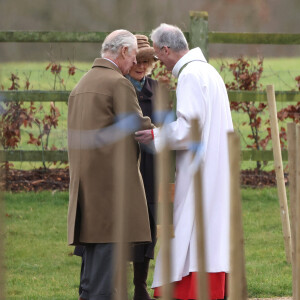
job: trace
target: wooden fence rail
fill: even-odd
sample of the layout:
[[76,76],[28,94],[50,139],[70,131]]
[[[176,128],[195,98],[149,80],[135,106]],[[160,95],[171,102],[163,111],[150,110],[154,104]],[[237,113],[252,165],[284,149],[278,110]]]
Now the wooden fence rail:
[[[184,32],[191,48],[196,47],[200,47],[208,60],[209,44],[217,43],[228,44],[271,44],[300,45],[300,34],[270,33],[231,33],[208,31],[208,16],[207,12],[190,11],[190,25],[189,32]],[[0,31],[0,42],[9,43],[21,43],[25,42],[36,43],[102,43],[109,32],[67,32],[45,31]],[[8,101],[59,102],[67,102],[70,91],[0,91],[0,101],[10,102]],[[2,150],[0,153],[0,161],[67,161],[67,151],[29,151],[25,150],[9,151]],[[237,91],[228,91],[230,101],[243,102],[267,102],[267,96],[266,92]],[[272,151],[242,150],[242,160],[247,161],[269,161],[273,160],[273,155]],[[296,102],[300,101],[300,92],[284,91],[282,92],[276,91],[276,98],[277,102]],[[287,151],[282,151],[283,160],[287,160]],[[148,36],[151,32],[138,32]]]
[[[32,102],[67,102],[70,91],[41,91],[35,90],[33,91],[0,91],[0,101],[11,102],[17,101]],[[267,96],[266,92],[244,91],[228,91],[228,94],[230,102],[263,102],[267,103]],[[294,91],[276,91],[275,93],[277,102],[300,102],[300,92]],[[173,97],[175,92],[171,92]]]
[[[5,161],[34,162],[44,161],[49,162],[54,162],[58,161],[67,162],[68,160],[67,150],[59,150],[53,151],[47,150],[43,151],[31,150],[0,150],[0,160],[1,162]],[[241,160],[246,161],[274,161],[272,150],[243,150]],[[288,161],[288,157],[287,150],[282,150],[282,157],[283,161]]]
[[[30,43],[34,42],[43,43],[63,43],[67,42],[78,43],[101,43],[109,33],[107,32],[70,32],[48,31],[0,31],[0,42],[18,43],[23,42]],[[214,43],[235,44],[279,44],[300,45],[300,34],[272,33],[235,33],[211,31],[208,34],[208,39],[210,44]],[[149,36],[151,32],[139,32],[139,34],[143,34]],[[184,33],[188,41],[190,36],[188,31]]]
[[0,150],[0,160],[1,162],[5,161],[24,162],[24,161],[31,162],[43,162],[41,161],[50,162],[55,162],[59,161],[64,162],[68,162],[68,157],[67,150],[58,150],[54,151],[48,150],[43,151],[31,150]]
[[281,45],[300,45],[300,34],[296,34],[274,33],[233,33],[215,32],[213,31],[208,33],[208,37],[209,43],[236,44],[271,44],[276,45],[274,44]]
[[[70,32],[48,31],[0,31],[0,42],[11,43],[24,43],[22,42],[31,43],[84,43],[102,43],[109,32]],[[300,34],[272,33],[235,33],[211,31],[208,34],[208,40],[210,44],[216,43],[229,44],[265,44],[300,45]],[[190,40],[190,32],[184,32],[185,35],[188,41]],[[138,32],[139,34],[143,34],[149,36],[151,32]]]

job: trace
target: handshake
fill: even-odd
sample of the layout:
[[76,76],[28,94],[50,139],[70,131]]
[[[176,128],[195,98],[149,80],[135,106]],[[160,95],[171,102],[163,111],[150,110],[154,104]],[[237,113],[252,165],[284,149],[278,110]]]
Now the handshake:
[[153,129],[149,129],[151,130],[144,130],[135,132],[135,140],[140,143],[144,144],[148,144],[152,141],[154,140],[154,136]]

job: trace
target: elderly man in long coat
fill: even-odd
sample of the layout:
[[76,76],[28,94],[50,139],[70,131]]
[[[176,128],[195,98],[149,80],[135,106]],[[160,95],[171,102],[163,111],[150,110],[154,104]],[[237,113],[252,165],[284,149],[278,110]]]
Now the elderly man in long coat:
[[[203,156],[203,198],[206,247],[206,269],[209,276],[209,289],[210,299],[225,299],[225,276],[229,271],[229,168],[227,144],[227,132],[233,130],[233,126],[227,93],[224,82],[219,74],[206,60],[200,48],[188,49],[188,44],[181,30],[177,27],[162,23],[151,35],[156,55],[166,66],[178,80],[176,93],[177,99],[177,105],[176,110],[177,120],[167,126],[168,140],[170,147],[176,151],[176,176],[173,221],[175,237],[171,240],[172,264],[171,282],[175,282],[174,299],[196,299],[197,295],[196,286],[196,276],[198,270],[194,199],[193,175],[191,169],[192,154],[189,150],[191,120],[196,117],[202,130]],[[154,296],[160,296],[159,288],[163,285],[161,256],[159,252],[156,263],[152,287],[155,288]],[[152,139],[151,132],[147,130],[137,133],[139,142],[147,142]],[[154,129],[154,142],[157,147],[162,139],[159,129]]]
[[[133,86],[124,76],[136,62],[137,44],[135,36],[126,30],[117,30],[108,35],[102,46],[102,58],[95,59],[92,69],[87,72],[71,92],[68,104],[68,149],[70,168],[70,189],[68,219],[68,244],[73,245],[85,244],[84,259],[85,263],[81,280],[82,292],[79,299],[97,300],[102,299],[111,299],[113,291],[112,283],[113,273],[113,255],[116,238],[115,230],[117,222],[115,212],[118,205],[117,192],[120,188],[119,183],[115,180],[118,170],[116,163],[117,150],[120,146],[121,140],[126,143],[126,175],[123,179],[126,188],[123,195],[127,208],[128,214],[126,222],[128,227],[127,242],[147,242],[151,241],[145,194],[139,167],[139,147],[130,131],[138,123],[140,128],[146,129],[153,127],[149,118],[143,116]],[[116,123],[116,118],[121,118],[125,116],[136,116],[131,121]]]

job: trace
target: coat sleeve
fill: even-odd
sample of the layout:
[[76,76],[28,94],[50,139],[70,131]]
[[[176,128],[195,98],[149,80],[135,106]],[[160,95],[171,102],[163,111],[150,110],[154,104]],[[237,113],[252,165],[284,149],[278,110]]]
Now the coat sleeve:
[[[177,99],[177,108],[176,112],[177,120],[166,125],[165,130],[157,129],[154,130],[155,140],[154,138],[155,148],[159,149],[161,144],[164,142],[161,140],[167,138],[170,146],[172,150],[184,150],[188,149],[190,140],[191,119],[195,118],[199,119],[200,124],[204,125],[205,119],[205,91],[206,87],[200,82],[196,75],[190,73],[186,74],[182,74],[176,91]],[[165,134],[161,133],[165,132]]]
[[139,123],[139,130],[151,129],[155,127],[151,122],[150,117],[144,117],[141,109],[139,105],[136,93],[131,83],[125,77],[119,79],[115,88],[113,95],[113,108],[116,116],[121,116],[125,114],[135,114]]

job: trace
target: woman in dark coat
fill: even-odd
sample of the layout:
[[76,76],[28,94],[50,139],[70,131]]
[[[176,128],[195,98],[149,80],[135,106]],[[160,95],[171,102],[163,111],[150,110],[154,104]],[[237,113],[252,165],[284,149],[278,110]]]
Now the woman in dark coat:
[[[156,208],[155,185],[155,180],[154,155],[148,150],[141,145],[141,154],[140,169],[143,179],[146,196],[147,201],[151,233],[152,243],[148,244],[141,244],[133,246],[132,252],[132,256],[134,276],[133,282],[135,286],[134,295],[134,300],[147,300],[151,299],[147,291],[147,286],[146,282],[147,278],[150,259],[154,259],[154,250],[156,242]],[[136,35],[138,44],[137,64],[133,66],[129,73],[126,77],[131,81],[136,91],[140,106],[144,116],[148,116],[153,121],[154,94],[158,84],[156,80],[154,80],[147,76],[152,70],[154,61],[154,49],[150,45],[146,36],[142,35]]]

